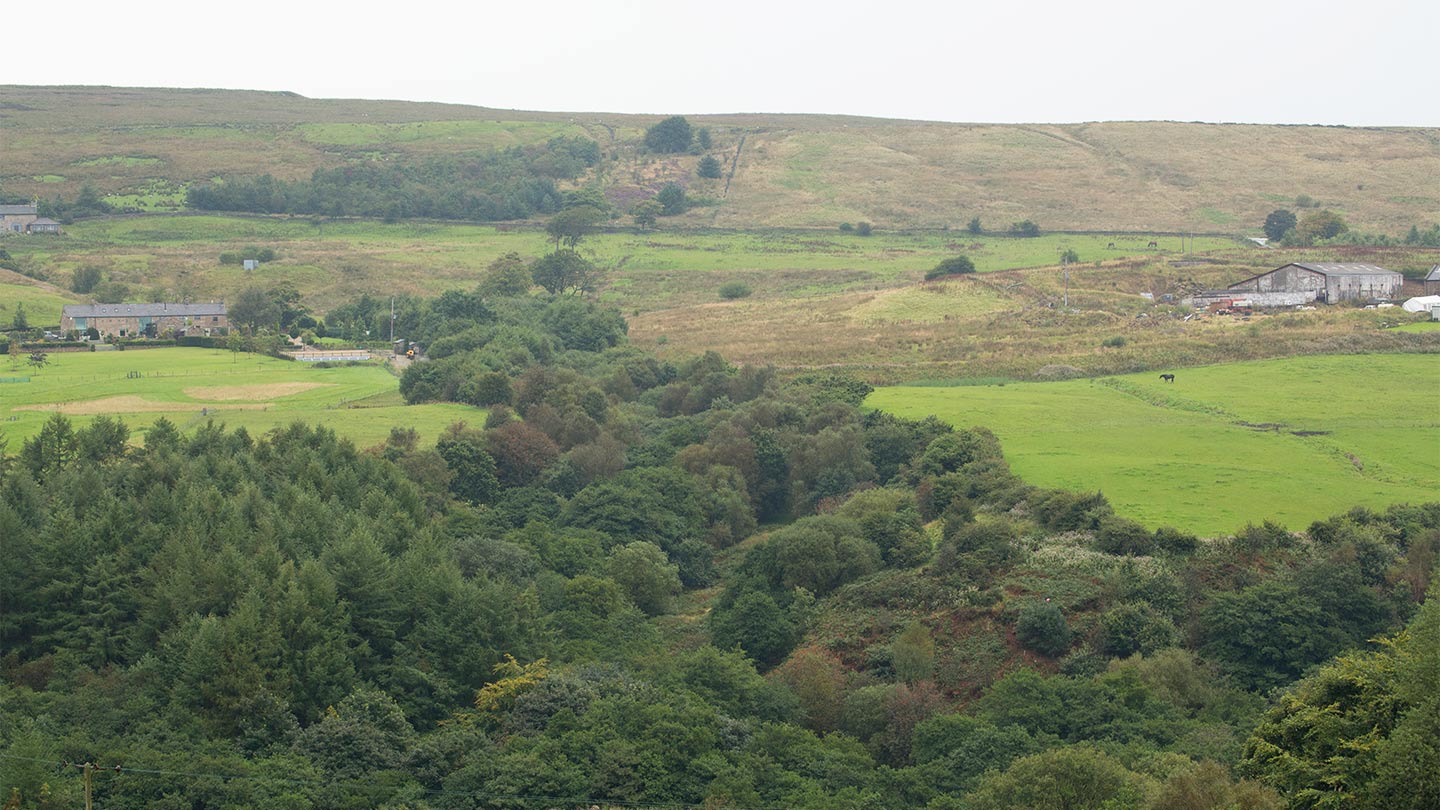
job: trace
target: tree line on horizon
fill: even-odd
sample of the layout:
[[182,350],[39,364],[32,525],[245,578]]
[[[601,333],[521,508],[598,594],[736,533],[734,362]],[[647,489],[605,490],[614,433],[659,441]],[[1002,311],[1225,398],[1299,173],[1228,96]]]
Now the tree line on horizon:
[[197,210],[230,211],[329,216],[357,216],[391,220],[421,218],[491,221],[520,219],[560,211],[564,201],[556,181],[573,181],[601,160],[597,142],[583,137],[556,137],[545,143],[467,155],[367,163],[315,170],[309,180],[283,181],[269,175],[234,177],[189,186],[186,205]]

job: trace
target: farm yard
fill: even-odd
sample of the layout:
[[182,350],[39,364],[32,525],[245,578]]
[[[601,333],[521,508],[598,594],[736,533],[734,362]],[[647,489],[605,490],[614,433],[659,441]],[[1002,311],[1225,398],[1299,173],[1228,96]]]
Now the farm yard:
[[1089,380],[955,387],[906,386],[878,389],[866,405],[915,419],[932,414],[956,426],[986,425],[999,437],[1014,471],[1033,485],[1103,492],[1119,512],[1154,528],[1165,524],[1211,537],[1232,532],[1263,515],[1297,531],[1316,520],[1356,505],[1379,507],[1394,503],[1429,501],[1440,487],[1440,415],[1434,410],[1440,388],[1433,357],[1416,355],[1312,356],[1178,370],[1173,385],[1150,373]]
[[0,378],[28,382],[0,382],[0,433],[8,438],[12,452],[38,431],[53,411],[65,414],[79,426],[100,413],[118,417],[131,429],[134,442],[142,443],[145,430],[163,415],[186,433],[209,421],[258,433],[295,421],[323,425],[364,448],[383,442],[392,426],[416,428],[423,443],[433,443],[444,428],[457,421],[483,422],[485,411],[457,404],[403,405],[394,376],[378,364],[322,368],[255,355],[196,348],[165,349],[49,354],[49,362],[37,371],[25,365],[12,368],[0,358]]

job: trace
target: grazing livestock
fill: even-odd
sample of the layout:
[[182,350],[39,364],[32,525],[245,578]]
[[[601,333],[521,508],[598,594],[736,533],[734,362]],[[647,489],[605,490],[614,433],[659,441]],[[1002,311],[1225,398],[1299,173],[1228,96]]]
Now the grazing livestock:
[[1108,249],[1113,249],[1117,246],[1115,242],[1109,242],[1107,246]]
[[1175,379],[1175,375],[1172,373],[1161,374],[1159,378],[1167,382],[1173,383]]
[[1147,246],[1147,248],[1158,248],[1158,241],[1150,241]]

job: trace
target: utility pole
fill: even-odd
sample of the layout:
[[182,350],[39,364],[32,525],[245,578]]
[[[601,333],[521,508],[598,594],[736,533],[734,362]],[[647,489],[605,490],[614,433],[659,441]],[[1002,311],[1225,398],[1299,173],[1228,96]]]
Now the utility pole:
[[1062,267],[1064,278],[1064,309],[1069,310],[1068,299],[1068,286],[1069,282],[1068,265],[1068,257],[1062,257]]
[[100,770],[112,770],[119,774],[122,769],[120,765],[116,765],[111,768],[103,768],[89,761],[81,763],[62,762],[64,766],[76,768],[82,770],[84,786],[85,810],[93,810],[93,773]]

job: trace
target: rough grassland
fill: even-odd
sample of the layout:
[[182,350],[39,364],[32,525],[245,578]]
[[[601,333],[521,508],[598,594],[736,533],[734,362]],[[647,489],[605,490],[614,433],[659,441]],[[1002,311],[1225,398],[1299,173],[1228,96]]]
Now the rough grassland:
[[[230,296],[251,281],[266,287],[286,282],[301,292],[308,305],[322,312],[361,293],[437,295],[448,289],[472,289],[488,263],[511,251],[533,258],[550,249],[545,234],[537,228],[451,224],[348,221],[317,224],[301,218],[155,215],[79,222],[57,239],[8,240],[6,245],[24,266],[64,285],[76,267],[98,266],[108,279],[130,285],[134,294],[158,298],[203,300]],[[1050,234],[1031,239],[932,232],[920,233],[879,232],[869,237],[811,230],[637,232],[622,228],[587,238],[582,249],[609,273],[602,299],[633,313],[718,301],[718,287],[729,281],[742,281],[753,287],[757,298],[797,298],[828,293],[888,288],[913,283],[944,257],[964,253],[984,272],[1055,264],[1064,250],[1075,250],[1085,263],[1148,254],[1178,255],[1179,238],[1161,236],[1158,252],[1146,248],[1150,238]],[[249,276],[238,265],[219,266],[218,254],[251,246],[274,248],[281,258]],[[1195,239],[1195,251],[1246,250],[1230,239],[1212,237]]]
[[[1291,260],[1368,262],[1421,274],[1440,259],[1439,249],[1349,247],[1302,251],[1268,250],[1222,238],[1189,239],[1183,255],[1178,237],[1130,235],[1047,234],[1031,239],[946,232],[878,232],[867,238],[834,230],[661,230],[642,232],[619,228],[587,238],[582,249],[607,271],[599,298],[623,310],[634,343],[675,359],[714,349],[733,361],[796,368],[843,365],[876,382],[995,376],[1027,378],[1049,363],[1073,365],[1085,376],[1303,354],[1440,350],[1439,334],[1382,330],[1411,316],[1338,310],[1259,317],[1244,324],[1226,319],[1181,322],[1181,312],[1155,303],[1197,289],[1220,287]],[[539,228],[426,223],[318,222],[297,218],[172,215],[116,218],[77,223],[62,237],[6,240],[21,267],[58,285],[67,285],[75,268],[91,266],[129,287],[129,301],[229,299],[251,283],[265,289],[289,284],[319,315],[364,293],[434,296],[451,289],[473,289],[489,262],[511,251],[533,258],[550,248]],[[971,256],[981,272],[961,279],[922,283],[923,274],[946,256]],[[271,247],[280,257],[252,273],[217,261],[222,252]],[[742,282],[754,291],[748,298],[722,303],[718,289],[728,282]],[[1081,261],[1069,267],[1068,301],[1064,274],[1055,262],[1064,250],[1076,250]]]
[[1233,532],[1247,522],[1269,517],[1293,529],[1356,505],[1377,507],[1399,502],[1432,500],[1440,484],[1440,416],[1434,407],[1440,394],[1440,371],[1433,356],[1368,355],[1310,357],[1194,368],[1178,372],[1173,385],[1148,374],[1089,380],[948,388],[899,387],[876,390],[866,404],[915,419],[931,414],[958,426],[984,425],[996,432],[1015,471],[1034,485],[1103,492],[1120,513],[1150,526],[1171,525],[1209,536]]
[[122,418],[138,438],[161,415],[186,431],[212,420],[232,428],[243,427],[256,434],[297,420],[326,426],[364,448],[382,442],[392,426],[415,427],[425,443],[433,443],[444,428],[457,420],[477,424],[486,418],[483,410],[455,404],[404,406],[396,391],[397,379],[378,364],[321,369],[294,362],[217,350],[179,348],[113,352],[51,353],[49,364],[39,371],[24,363],[14,368],[0,357],[0,377],[30,376],[29,383],[0,383],[0,433],[8,437],[12,453],[18,450],[21,441],[36,434],[53,409],[65,412],[79,425],[102,413]]
[[685,214],[685,223],[735,228],[822,227],[863,220],[885,227],[961,228],[974,215],[996,229],[1027,218],[1053,229],[1257,233],[1266,213],[1304,196],[1344,214],[1355,226],[1394,234],[1440,220],[1440,198],[1432,179],[1440,175],[1440,131],[1432,128],[1367,128],[1148,122],[1106,122],[1060,125],[986,125],[815,115],[690,115],[690,122],[711,130],[714,154],[735,171],[727,186],[695,177],[696,156],[655,156],[640,150],[637,136],[663,116],[601,113],[533,112],[390,101],[314,100],[287,93],[126,88],[3,86],[0,128],[6,135],[2,182],[9,194],[74,197],[85,182],[120,199],[160,180],[173,187],[227,173],[307,178],[315,168],[506,147],[563,134],[585,134],[599,142],[606,157],[591,179],[626,201],[651,195],[666,181],[680,182],[718,202]]
[[1365,311],[1347,307],[1256,315],[1250,318],[1196,317],[1187,309],[1153,303],[1143,296],[1184,295],[1185,289],[1214,288],[1246,276],[1247,268],[1223,263],[1178,269],[1158,260],[1119,261],[1098,267],[1086,265],[1070,270],[1069,310],[1064,309],[1064,281],[1058,267],[997,271],[946,282],[932,282],[880,290],[832,293],[819,291],[795,299],[765,298],[757,287],[756,296],[732,302],[713,302],[640,313],[629,320],[631,341],[674,360],[712,349],[733,360],[792,369],[826,367],[847,369],[877,384],[970,378],[1044,379],[1046,366],[1065,365],[1070,376],[1093,376],[1299,355],[1387,352],[1440,352],[1440,331],[1387,328],[1419,318],[1393,310]]

